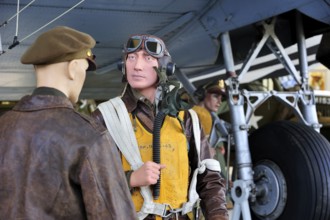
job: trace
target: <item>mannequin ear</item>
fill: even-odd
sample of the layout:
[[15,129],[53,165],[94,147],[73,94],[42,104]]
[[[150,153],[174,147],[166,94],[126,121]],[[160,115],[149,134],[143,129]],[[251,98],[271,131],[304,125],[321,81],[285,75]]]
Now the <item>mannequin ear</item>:
[[72,60],[68,62],[67,71],[67,75],[70,80],[74,80],[77,66],[78,64],[77,60]]

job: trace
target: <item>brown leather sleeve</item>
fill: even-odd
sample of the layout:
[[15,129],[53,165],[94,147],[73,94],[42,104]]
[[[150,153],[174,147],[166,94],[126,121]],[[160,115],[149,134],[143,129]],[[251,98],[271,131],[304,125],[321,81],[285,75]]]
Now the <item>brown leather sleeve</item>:
[[[105,219],[120,219],[124,220],[129,219],[135,219],[136,217],[135,209],[132,201],[128,186],[126,183],[126,177],[123,171],[120,159],[119,154],[111,137],[104,135],[102,140],[95,144],[95,147],[91,148],[86,158],[83,162],[79,170],[79,180],[81,184],[81,189],[83,192],[85,205],[87,213],[93,213],[100,210],[104,210],[104,213],[108,212],[106,216],[101,216]],[[89,215],[89,219],[101,219],[101,217]],[[127,209],[123,209],[122,207],[127,207]]]
[[[215,219],[228,220],[228,212],[226,206],[226,195],[225,180],[221,177],[220,173],[206,169],[205,173],[197,175],[197,192],[201,200],[201,207],[203,212],[206,219]],[[197,167],[197,155],[195,143],[192,130],[192,120],[188,115],[185,120],[185,126],[188,138],[190,145],[189,155],[192,171]],[[203,130],[201,130],[201,150],[200,154],[201,160],[208,159],[210,158],[209,144],[207,138],[204,134]]]

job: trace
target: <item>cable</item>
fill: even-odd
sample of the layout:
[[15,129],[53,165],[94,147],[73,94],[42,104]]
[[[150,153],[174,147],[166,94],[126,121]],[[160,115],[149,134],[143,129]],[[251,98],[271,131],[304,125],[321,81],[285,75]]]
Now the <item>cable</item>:
[[66,11],[55,18],[41,27],[35,31],[33,32],[29,35],[22,39],[21,42],[33,35],[37,32],[39,31],[45,27],[52,23],[58,19],[72,10],[80,4],[86,0],[82,0],[75,5]]
[[7,23],[8,25],[8,22],[17,16],[18,16],[19,12],[20,13],[32,4],[35,0],[33,0],[29,3],[15,14],[10,18],[3,22],[0,26],[0,29],[3,25],[4,27]]
[[[16,46],[20,43],[22,42],[39,31],[50,24],[62,17],[62,16],[66,14],[72,10],[86,0],[81,0],[81,1],[77,3],[77,4],[73,6],[69,9],[52,20],[39,28],[35,31],[25,37],[20,41],[17,40],[17,34],[14,38],[13,44],[9,46],[9,49],[11,49]],[[18,33],[18,30],[17,31]]]

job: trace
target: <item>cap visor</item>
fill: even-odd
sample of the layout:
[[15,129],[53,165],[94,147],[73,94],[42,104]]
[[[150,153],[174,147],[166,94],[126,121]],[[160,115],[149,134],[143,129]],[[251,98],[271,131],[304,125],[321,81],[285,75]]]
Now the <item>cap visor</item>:
[[89,66],[87,70],[88,71],[92,71],[96,70],[96,64],[94,60],[87,58],[86,58],[88,62]]

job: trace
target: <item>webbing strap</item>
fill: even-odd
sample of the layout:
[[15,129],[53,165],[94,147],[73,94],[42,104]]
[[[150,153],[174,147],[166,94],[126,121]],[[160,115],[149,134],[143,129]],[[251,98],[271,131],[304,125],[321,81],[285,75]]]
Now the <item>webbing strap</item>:
[[199,196],[196,190],[197,182],[197,174],[205,173],[203,172],[207,169],[206,168],[211,170],[220,172],[221,170],[220,165],[218,161],[213,159],[206,159],[202,161],[200,159],[200,148],[201,144],[200,140],[201,140],[199,123],[199,119],[197,113],[192,109],[190,109],[188,110],[192,118],[193,131],[198,159],[198,168],[195,169],[193,175],[190,185],[189,192],[189,200],[187,203],[183,204],[182,210],[182,214],[185,214],[191,211],[194,207],[194,206],[199,199]]
[[196,149],[198,157],[198,168],[200,165],[200,147],[201,143],[200,141],[201,137],[200,134],[199,119],[197,113],[192,109],[190,109],[188,110],[192,118],[193,132],[195,141]]
[[[144,164],[143,163],[133,129],[126,107],[123,102],[118,96],[106,102],[100,104],[98,107],[104,118],[107,127],[110,133],[118,147],[131,166],[134,171]],[[163,216],[166,211],[167,206],[164,204],[154,203],[152,197],[151,189],[147,186],[144,187],[140,187],[140,192],[144,199],[144,202],[140,212],[137,213],[139,219],[143,219],[149,214],[154,214],[158,215]]]
[[111,99],[106,102],[100,104],[98,107],[104,118],[107,128],[112,136],[118,147],[125,157],[129,162],[133,170],[138,169],[143,163],[139,151],[138,146],[128,113],[127,115],[122,112],[128,112],[124,104],[120,98],[116,97],[117,98]]
[[201,140],[199,124],[199,119],[197,113],[192,109],[190,109],[188,110],[192,118],[193,126],[193,130],[195,141],[197,154],[198,156],[198,167],[199,173],[203,173],[204,172],[206,168],[213,171],[217,171],[220,172],[221,170],[220,165],[218,161],[214,159],[204,159],[202,162],[200,159],[200,144],[201,144],[200,140]]

